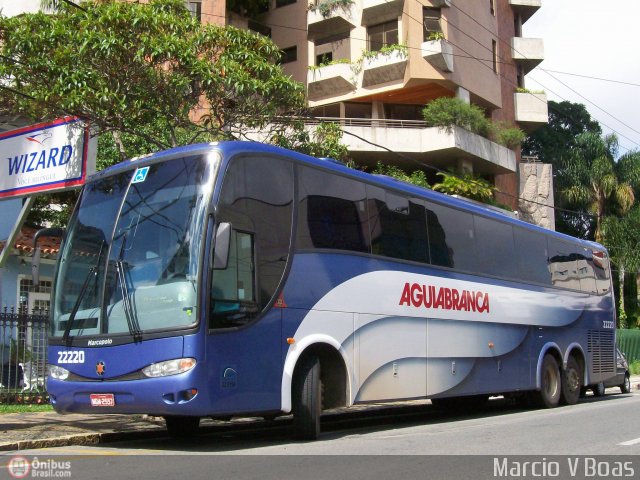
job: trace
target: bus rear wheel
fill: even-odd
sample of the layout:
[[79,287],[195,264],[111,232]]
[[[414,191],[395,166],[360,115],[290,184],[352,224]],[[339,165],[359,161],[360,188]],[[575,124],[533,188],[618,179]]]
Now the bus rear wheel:
[[561,393],[561,381],[560,372],[556,359],[550,354],[546,354],[543,359],[541,369],[540,390],[533,392],[532,399],[535,405],[542,408],[553,408],[557,406],[559,402]]
[[309,440],[314,440],[318,438],[320,431],[320,421],[322,401],[321,394],[320,363],[317,356],[308,356],[303,358],[296,369],[296,373],[293,380],[293,420],[295,436],[300,439]]
[[560,400],[563,404],[570,405],[576,404],[580,396],[582,370],[575,357],[570,356],[567,361],[567,365],[562,374],[561,396]]
[[183,440],[197,436],[199,429],[200,417],[180,416],[168,416],[164,417],[168,434],[171,438]]

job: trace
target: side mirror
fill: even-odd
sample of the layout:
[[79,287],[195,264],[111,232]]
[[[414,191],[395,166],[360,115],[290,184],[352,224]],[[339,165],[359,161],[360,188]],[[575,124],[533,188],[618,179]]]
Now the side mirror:
[[228,260],[230,248],[230,243],[232,227],[230,223],[223,222],[218,225],[216,233],[214,249],[214,254],[213,269],[226,269],[228,264]]
[[61,237],[65,234],[65,230],[61,228],[45,228],[45,229],[38,230],[34,236],[33,245],[32,268],[32,281],[34,286],[39,285],[39,270],[40,266],[41,250],[37,244],[40,237]]

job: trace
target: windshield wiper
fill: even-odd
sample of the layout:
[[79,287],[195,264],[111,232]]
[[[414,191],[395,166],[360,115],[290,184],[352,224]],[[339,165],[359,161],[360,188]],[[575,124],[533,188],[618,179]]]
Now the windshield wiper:
[[70,346],[69,335],[77,313],[87,290],[91,277],[97,275],[98,266],[92,266],[89,270],[78,296],[67,321],[63,335],[62,339],[66,342],[67,346]]
[[136,313],[131,301],[129,290],[127,283],[127,264],[121,259],[123,258],[126,241],[126,234],[125,232],[123,239],[118,259],[116,262],[116,267],[124,311],[129,331],[135,341],[142,341],[142,334]]
[[104,245],[104,240],[102,240],[99,252],[98,253],[98,259],[97,264],[90,268],[84,281],[75,303],[71,311],[62,337],[68,346],[70,346],[70,342],[69,338],[71,329],[80,306],[85,295],[92,276],[97,276],[97,274]]

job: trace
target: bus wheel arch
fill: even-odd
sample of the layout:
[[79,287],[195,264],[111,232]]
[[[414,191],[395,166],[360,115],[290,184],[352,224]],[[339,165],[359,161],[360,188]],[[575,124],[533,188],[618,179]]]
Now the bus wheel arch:
[[294,370],[293,379],[296,375],[296,372],[306,358],[311,357],[317,357],[320,367],[320,380],[323,390],[322,409],[329,409],[347,406],[348,381],[347,368],[343,358],[339,351],[332,346],[326,343],[316,343],[307,347],[298,358]]
[[537,390],[532,393],[533,404],[542,408],[554,408],[559,404],[561,395],[562,381],[562,377],[561,373],[563,364],[561,351],[556,344],[547,344],[541,351],[538,362],[537,371]]

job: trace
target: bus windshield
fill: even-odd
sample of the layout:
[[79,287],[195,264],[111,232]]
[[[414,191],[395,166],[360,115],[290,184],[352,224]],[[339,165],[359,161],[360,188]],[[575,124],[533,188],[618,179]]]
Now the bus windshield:
[[196,323],[196,311],[198,267],[210,172],[206,159],[198,156],[176,159],[124,172],[94,181],[85,187],[77,209],[70,222],[59,265],[53,297],[54,308],[51,332],[53,337],[129,334],[139,336],[150,330],[183,328]]

